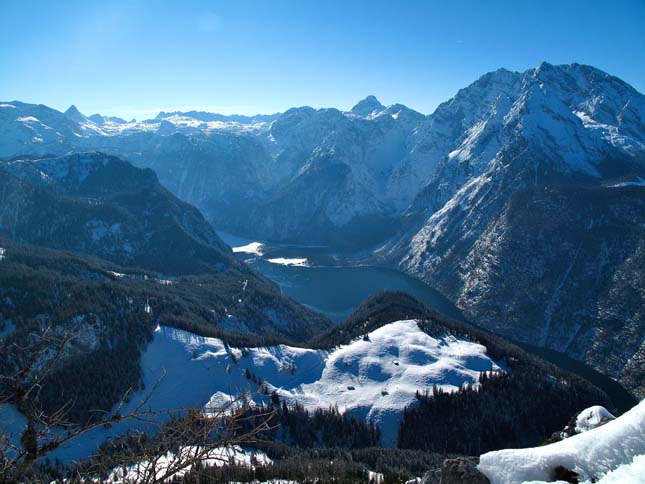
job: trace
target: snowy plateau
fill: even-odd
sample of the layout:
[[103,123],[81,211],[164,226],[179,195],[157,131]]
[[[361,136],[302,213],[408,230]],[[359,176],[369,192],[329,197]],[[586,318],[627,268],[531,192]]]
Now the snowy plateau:
[[[239,348],[226,348],[221,340],[201,337],[184,331],[165,327],[158,328],[152,342],[141,358],[146,382],[154,382],[165,369],[166,373],[154,397],[155,403],[169,409],[188,406],[221,408],[242,392],[255,390],[244,375],[247,368],[266,383],[270,392],[275,391],[288,402],[298,402],[310,409],[338,406],[340,411],[349,411],[379,424],[382,428],[384,445],[395,446],[399,418],[404,407],[414,401],[416,391],[430,390],[434,384],[447,391],[459,389],[465,383],[476,383],[480,371],[501,371],[501,366],[490,359],[482,345],[447,336],[439,339],[430,337],[419,329],[415,320],[390,323],[370,333],[368,340],[360,339],[331,351],[298,348],[285,345],[262,348],[249,348],[246,357]],[[230,354],[235,354],[236,364]]]
[[[262,398],[256,386],[245,377],[247,369],[264,381],[270,392],[274,391],[287,402],[299,402],[309,409],[334,407],[372,421],[381,427],[383,445],[391,447],[396,445],[399,421],[404,407],[414,402],[416,392],[431,390],[434,385],[446,391],[457,390],[467,383],[476,384],[481,371],[503,371],[503,364],[490,360],[483,345],[448,336],[434,338],[421,331],[413,319],[390,323],[350,343],[329,351],[300,348],[284,345],[243,349],[225,346],[221,340],[199,336],[185,331],[167,327],[158,327],[151,342],[142,356],[141,365],[146,388],[152,388],[159,382],[149,401],[151,408],[162,411],[183,408],[201,408],[212,411],[225,407],[238,395],[248,391],[258,402]],[[97,429],[79,438],[54,454],[59,460],[70,461],[88,455],[107,438],[138,427],[137,422],[115,424],[111,429]],[[2,419],[14,427],[12,433],[17,436],[22,421],[21,416],[5,407]],[[141,397],[133,397],[130,406],[135,407]]]

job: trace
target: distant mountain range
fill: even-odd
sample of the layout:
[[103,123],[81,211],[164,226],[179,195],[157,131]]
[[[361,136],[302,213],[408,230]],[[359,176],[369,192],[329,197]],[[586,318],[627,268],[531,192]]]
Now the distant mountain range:
[[626,83],[591,66],[542,64],[524,72],[500,70],[486,74],[426,116],[399,104],[384,106],[370,95],[349,111],[296,107],[277,115],[246,117],[193,112],[160,113],[155,119],[137,122],[83,115],[74,108],[62,113],[40,105],[10,102],[0,104],[0,157],[60,155],[78,151],[97,150],[127,159],[136,165],[154,169],[163,185],[178,197],[196,206],[217,229],[276,241],[318,244],[372,253],[367,261],[395,266],[426,281],[457,303],[469,318],[508,337],[569,353],[620,380],[641,396],[645,394],[645,322],[644,243],[645,233],[645,97]]

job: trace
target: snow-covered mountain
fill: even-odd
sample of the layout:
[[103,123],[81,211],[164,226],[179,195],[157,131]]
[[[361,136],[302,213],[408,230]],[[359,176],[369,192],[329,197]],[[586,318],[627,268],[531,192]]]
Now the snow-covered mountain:
[[[196,205],[216,226],[252,236],[294,242],[366,245],[391,236],[400,224],[408,228],[411,215],[432,214],[442,208],[468,182],[473,182],[468,194],[476,188],[475,180],[507,165],[509,159],[521,152],[527,184],[572,177],[593,180],[632,173],[627,167],[617,168],[615,158],[628,165],[645,150],[642,96],[625,83],[592,67],[578,65],[556,66],[544,63],[521,74],[502,69],[485,75],[426,117],[400,104],[385,106],[371,95],[346,112],[333,109],[293,108],[280,115],[230,116],[195,111],[160,113],[156,118],[136,123],[97,115],[86,117],[73,106],[64,114],[41,106],[14,102],[0,104],[0,125],[8,134],[0,144],[0,158],[28,154],[60,154],[75,150],[100,150],[157,170],[162,182],[177,195]],[[243,205],[244,215],[234,209]]]
[[422,115],[402,105],[383,106],[371,95],[356,105],[350,112],[328,109],[315,110],[308,107],[292,109],[272,123],[265,144],[274,164],[274,173],[277,177],[269,196],[252,210],[250,216],[233,229],[248,234],[253,226],[266,237],[274,240],[355,245],[374,243],[392,233],[401,211],[405,208],[421,185],[403,191],[399,188],[417,176],[414,170],[402,175],[402,165],[410,149],[410,136]]
[[[0,157],[8,158],[28,154],[60,154],[82,150],[96,150],[119,156],[142,166],[155,169],[163,183],[176,194],[200,208],[211,222],[224,229],[277,240],[325,243],[338,243],[354,239],[353,246],[360,245],[359,236],[363,232],[363,242],[375,242],[392,233],[399,215],[421,187],[426,176],[425,170],[406,161],[410,136],[422,115],[402,105],[383,106],[372,95],[347,112],[332,109],[294,108],[283,114],[248,117],[196,112],[161,113],[154,119],[136,122],[94,115],[87,117],[72,106],[63,114],[53,110],[43,115],[44,107],[14,102],[0,105],[0,125],[18,133],[0,143]],[[34,122],[43,131],[51,132],[52,140],[32,135]]]
[[29,104],[15,101],[10,103],[0,103],[0,123],[2,135],[0,139],[0,158],[7,158],[21,154],[33,154],[37,155],[50,154],[61,154],[72,150],[75,139],[81,135],[81,130],[79,125],[60,112],[43,105]]
[[193,112],[160,113],[155,119],[133,122],[83,115],[74,108],[64,114],[46,107],[15,102],[0,104],[0,157],[96,149],[156,170],[162,185],[202,210],[207,220],[223,230],[263,239],[362,248],[380,242],[375,260],[398,267],[426,281],[456,302],[468,317],[506,336],[571,353],[645,395],[643,293],[645,141],[645,97],[626,83],[591,66],[542,64],[521,73],[502,69],[486,74],[426,116],[398,104],[384,106],[371,95],[346,112],[335,109],[293,108],[280,115],[245,117]]
[[591,67],[579,65],[554,66],[545,63],[522,74],[502,70],[487,74],[438,108],[418,131],[418,146],[437,169],[406,213],[419,223],[384,246],[383,253],[406,271],[423,279],[457,302],[466,315],[497,332],[526,342],[567,352],[620,379],[637,392],[643,392],[643,371],[635,368],[642,359],[644,286],[642,280],[645,209],[645,189],[619,180],[638,180],[645,171],[645,97],[620,80]]
[[[400,417],[403,409],[415,401],[415,393],[436,385],[446,391],[456,391],[465,383],[475,384],[481,371],[501,371],[500,367],[486,354],[486,348],[480,344],[446,334],[435,338],[424,333],[413,320],[392,322],[370,332],[366,338],[359,338],[331,350],[299,348],[284,345],[262,348],[248,348],[243,354],[241,349],[227,349],[221,340],[201,337],[170,328],[159,328],[152,343],[142,358],[142,365],[153,382],[165,368],[169,373],[158,398],[168,408],[185,406],[188,398],[191,406],[209,406],[220,408],[235,396],[254,385],[245,377],[247,368],[266,384],[270,393],[275,390],[280,399],[292,404],[297,402],[309,409],[337,407],[342,412],[348,411],[358,417],[370,420],[381,427],[383,444],[395,447]],[[194,375],[189,381],[184,378],[187,374]]]

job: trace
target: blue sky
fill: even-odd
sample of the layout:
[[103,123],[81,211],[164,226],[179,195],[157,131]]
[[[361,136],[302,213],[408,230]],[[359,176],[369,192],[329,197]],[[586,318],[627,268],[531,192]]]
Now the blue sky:
[[385,104],[401,102],[426,114],[484,73],[500,67],[521,71],[537,65],[542,59],[552,63],[589,63],[625,80],[645,93],[645,0],[585,1],[361,1],[357,0],[175,1],[64,1],[0,0],[0,100],[19,100],[47,105],[63,110],[73,103],[83,112],[142,118],[154,116],[159,110],[194,109],[246,114],[277,112],[293,106],[335,107],[346,109],[368,94],[374,94]]

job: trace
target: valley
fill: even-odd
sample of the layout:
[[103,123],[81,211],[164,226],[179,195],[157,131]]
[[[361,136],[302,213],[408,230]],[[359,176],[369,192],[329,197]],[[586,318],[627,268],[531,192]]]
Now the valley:
[[[338,324],[348,317],[368,296],[383,291],[400,291],[411,295],[428,307],[456,320],[465,320],[462,312],[452,303],[431,287],[415,278],[397,270],[375,266],[352,264],[351,255],[343,255],[324,247],[297,246],[255,241],[220,231],[221,238],[231,246],[236,254],[265,276],[278,284],[284,293],[301,303],[323,314]],[[630,409],[634,404],[635,398],[619,384],[591,367],[562,353],[515,341],[525,350],[547,360],[565,370],[578,374],[606,392],[621,412]],[[307,260],[306,266],[293,266],[267,262],[278,255],[297,260]]]
[[[426,116],[399,103],[386,105],[369,95],[349,109],[294,107],[277,114],[250,116],[224,115],[195,110],[160,112],[156,117],[139,121],[15,101],[0,102],[0,442],[0,470],[13,479],[52,479],[59,470],[126,481],[127,468],[142,483],[141,465],[156,475],[155,458],[168,464],[191,452],[207,451],[201,459],[211,464],[222,454],[231,462],[209,468],[215,483],[239,474],[247,481],[273,467],[276,478],[297,476],[302,455],[310,466],[329,466],[352,482],[359,476],[393,483],[425,474],[426,482],[442,482],[452,465],[500,483],[515,482],[509,470],[496,468],[490,459],[525,460],[545,454],[544,466],[520,475],[545,480],[557,469],[558,450],[591,440],[569,424],[584,409],[597,408],[629,424],[607,423],[607,442],[628,434],[638,453],[642,442],[620,425],[642,425],[640,400],[645,394],[645,186],[645,97],[627,83],[590,65],[541,63],[522,72],[500,69],[484,74]],[[593,480],[598,467],[569,455],[566,463]],[[190,464],[170,478],[199,481],[201,469]],[[638,456],[626,451],[609,461],[613,469]],[[545,450],[535,453],[503,450],[537,446]]]

